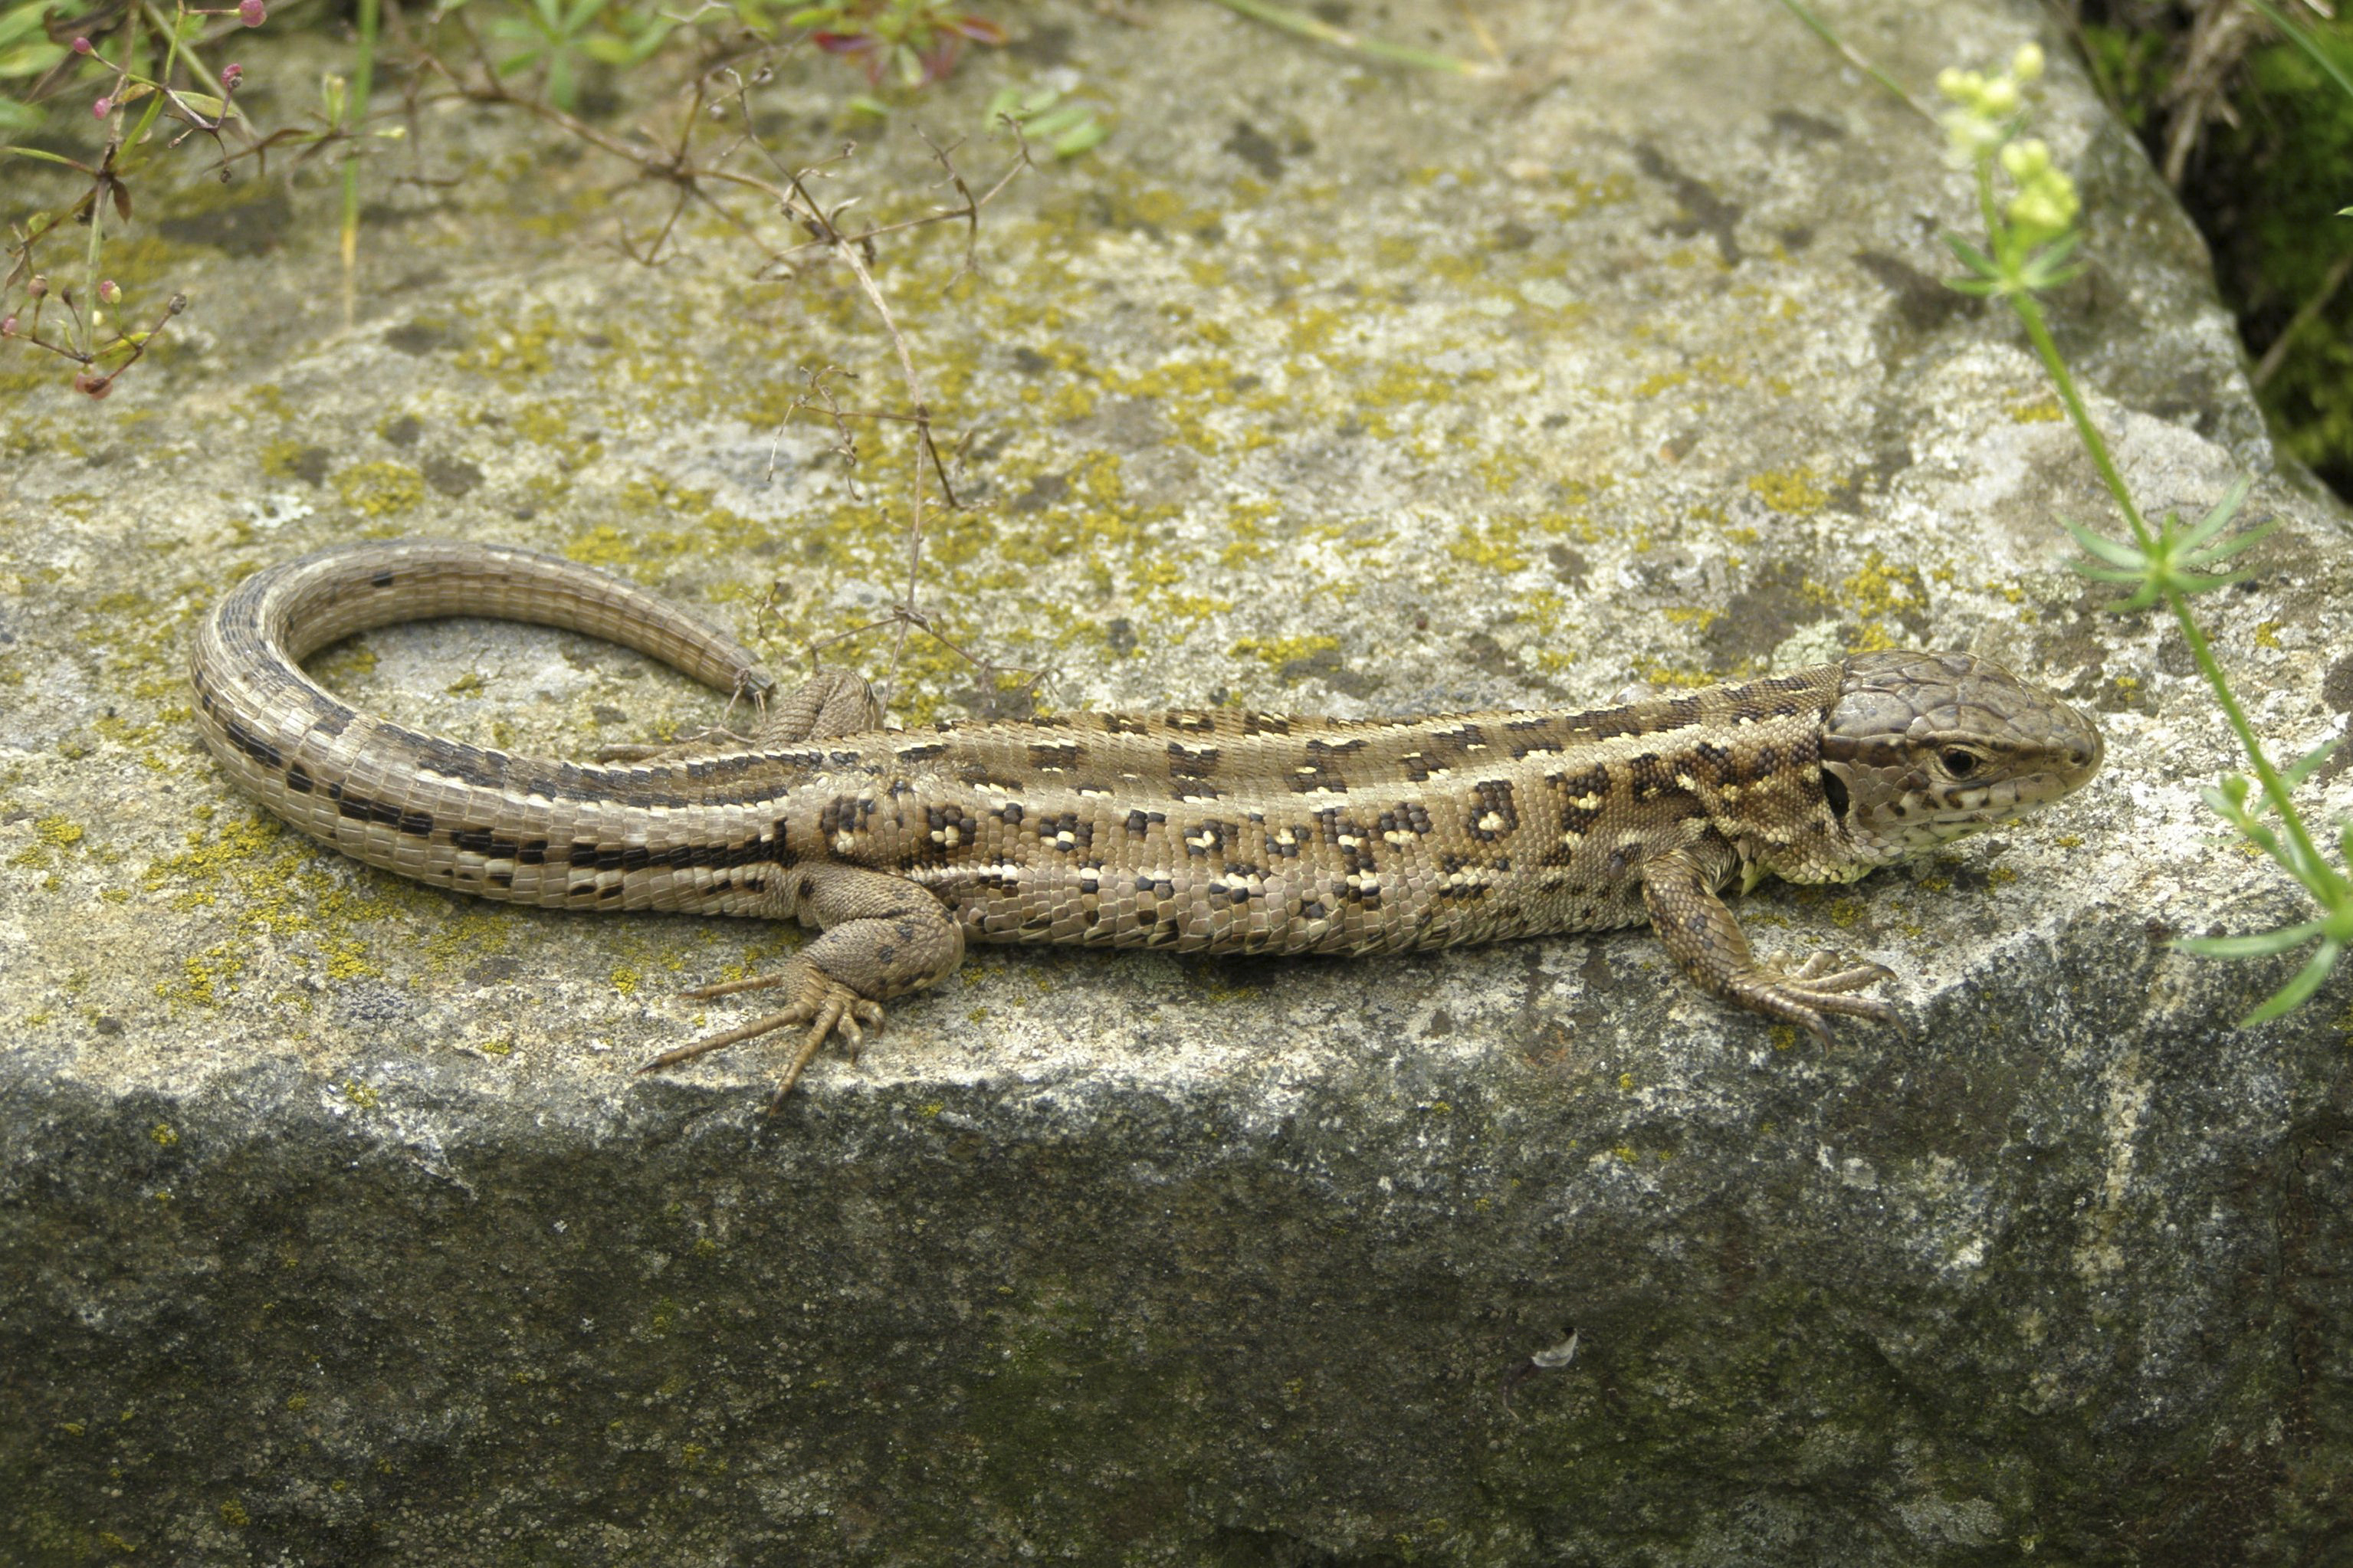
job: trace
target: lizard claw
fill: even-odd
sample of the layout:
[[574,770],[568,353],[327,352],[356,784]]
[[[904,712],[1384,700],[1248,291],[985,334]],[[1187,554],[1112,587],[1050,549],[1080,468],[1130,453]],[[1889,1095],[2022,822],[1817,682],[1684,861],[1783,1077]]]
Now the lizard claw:
[[790,986],[797,992],[790,1005],[731,1030],[700,1039],[659,1055],[637,1069],[641,1074],[673,1066],[776,1030],[809,1026],[789,1061],[765,1112],[775,1116],[811,1059],[829,1036],[839,1032],[855,1063],[869,1030],[879,1032],[885,1016],[880,1004],[863,996],[803,960],[796,960],[778,973],[698,988],[683,994],[697,998],[723,995],[743,991]]
[[1728,987],[1732,999],[1764,1014],[1804,1027],[1825,1045],[1833,1043],[1826,1013],[1852,1016],[1895,1026],[1909,1040],[1909,1033],[1893,1006],[1882,999],[1849,994],[1862,988],[1895,978],[1894,972],[1875,963],[1840,968],[1833,954],[1818,951],[1792,970],[1755,964],[1732,978]]

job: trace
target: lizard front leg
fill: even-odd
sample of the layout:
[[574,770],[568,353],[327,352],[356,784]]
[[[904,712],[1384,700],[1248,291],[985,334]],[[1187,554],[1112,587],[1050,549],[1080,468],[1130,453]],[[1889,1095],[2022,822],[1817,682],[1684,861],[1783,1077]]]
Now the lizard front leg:
[[1826,1012],[1902,1026],[1894,1009],[1884,1001],[1848,994],[1894,975],[1875,963],[1838,969],[1834,955],[1818,951],[1794,970],[1757,961],[1737,922],[1716,891],[1736,859],[1729,847],[1712,839],[1663,852],[1643,867],[1642,893],[1651,921],[1671,958],[1699,989],[1770,1016],[1803,1026],[1827,1045],[1831,1038]]
[[755,989],[785,988],[792,998],[786,1007],[732,1030],[670,1050],[645,1064],[640,1073],[666,1068],[776,1030],[808,1025],[766,1109],[773,1116],[827,1037],[839,1031],[855,1054],[869,1029],[879,1029],[884,1018],[881,1001],[938,984],[957,969],[964,953],[964,931],[929,891],[902,878],[844,863],[823,863],[795,868],[784,876],[776,913],[822,927],[824,932],[773,974],[703,987],[684,994],[704,999]]

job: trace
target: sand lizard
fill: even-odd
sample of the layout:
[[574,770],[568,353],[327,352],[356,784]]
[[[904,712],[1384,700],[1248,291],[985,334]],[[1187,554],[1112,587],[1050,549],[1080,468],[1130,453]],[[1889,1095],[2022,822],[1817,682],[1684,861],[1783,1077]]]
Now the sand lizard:
[[[581,564],[511,547],[417,541],[338,545],[257,573],[218,602],[195,637],[191,671],[203,740],[234,777],[294,826],[369,864],[463,892],[553,908],[672,910],[796,920],[822,931],[774,974],[688,993],[695,997],[780,987],[789,1005],[645,1064],[662,1068],[770,1031],[806,1026],[769,1107],[773,1110],[829,1035],[856,1046],[891,998],[938,984],[958,968],[967,941],[1068,943],[1199,952],[1360,954],[1649,923],[1683,974],[1704,991],[1828,1037],[1829,1013],[1894,1023],[1888,1003],[1854,994],[1893,973],[1817,953],[1792,969],[1757,960],[1718,891],[1734,879],[1838,882],[2047,805],[2096,773],[2104,744],[2089,717],[1988,661],[1959,654],[1877,651],[1787,674],[1603,708],[1334,721],[1217,710],[1070,715],[889,731],[864,681],[831,671],[785,695],[735,640],[659,595]],[[626,761],[577,764],[476,748],[361,714],[307,678],[302,658],[369,626],[449,616],[480,616],[565,627],[633,647],[716,689],[763,697],[759,730],[741,743],[638,749]]]

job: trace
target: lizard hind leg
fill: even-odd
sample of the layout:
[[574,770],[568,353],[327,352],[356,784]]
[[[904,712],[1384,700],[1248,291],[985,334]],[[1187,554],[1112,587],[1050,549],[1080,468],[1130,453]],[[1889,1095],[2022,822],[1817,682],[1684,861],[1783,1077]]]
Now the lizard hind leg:
[[879,1034],[885,1016],[880,1004],[852,991],[804,959],[796,959],[777,974],[700,988],[683,994],[698,999],[753,989],[790,987],[795,994],[791,1005],[733,1028],[661,1053],[637,1069],[641,1073],[665,1068],[771,1032],[808,1025],[769,1100],[765,1113],[774,1117],[827,1037],[839,1032],[850,1051],[853,1064],[870,1029]]
[[823,927],[822,933],[773,974],[724,983],[687,993],[691,997],[714,997],[752,990],[786,989],[792,998],[786,1006],[733,1029],[666,1052],[645,1064],[641,1073],[675,1065],[776,1030],[808,1026],[772,1098],[767,1110],[774,1115],[827,1037],[839,1033],[853,1053],[883,1021],[882,1001],[936,984],[955,971],[963,959],[964,930],[932,893],[902,877],[847,864],[828,862],[798,867],[783,879],[775,913]]

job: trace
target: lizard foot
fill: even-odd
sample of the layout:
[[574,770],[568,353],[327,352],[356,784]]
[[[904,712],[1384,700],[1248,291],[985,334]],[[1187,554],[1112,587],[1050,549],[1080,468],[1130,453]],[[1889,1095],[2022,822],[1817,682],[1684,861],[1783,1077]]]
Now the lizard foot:
[[807,1025],[811,1026],[792,1056],[765,1113],[775,1115],[818,1050],[830,1035],[839,1032],[850,1050],[853,1062],[869,1029],[879,1031],[885,1016],[880,1004],[860,995],[805,960],[796,960],[776,974],[702,987],[683,994],[700,1000],[749,990],[790,987],[796,994],[790,1005],[732,1030],[701,1039],[659,1055],[638,1069],[641,1073],[664,1068],[770,1032]]
[[1892,1025],[1908,1037],[1908,1032],[1893,1006],[1881,999],[1848,994],[1865,986],[1895,978],[1894,972],[1877,963],[1864,963],[1839,970],[1834,954],[1817,951],[1793,970],[1754,964],[1734,974],[1726,986],[1730,998],[1746,1006],[1805,1028],[1826,1045],[1833,1041],[1825,1014],[1836,1014]]

